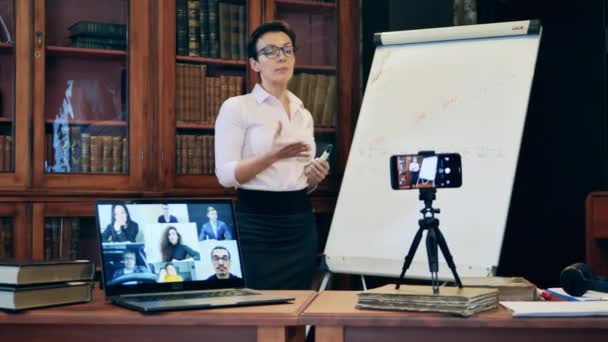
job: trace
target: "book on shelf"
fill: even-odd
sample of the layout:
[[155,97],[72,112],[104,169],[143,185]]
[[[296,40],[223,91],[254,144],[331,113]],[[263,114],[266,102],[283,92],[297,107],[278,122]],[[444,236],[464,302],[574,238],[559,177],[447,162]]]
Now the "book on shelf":
[[176,0],[176,54],[184,56],[188,55],[188,0]]
[[200,56],[201,47],[200,34],[200,0],[188,0],[187,5],[188,32],[188,56]]
[[61,260],[76,259],[78,254],[78,249],[80,229],[80,218],[74,217],[51,217],[44,220],[44,259],[48,261],[57,260]]
[[[114,174],[127,172],[127,164],[126,160],[127,148],[126,137],[122,136],[98,135],[92,135],[83,131],[81,127],[77,125],[71,125],[69,131],[70,139],[69,143],[70,157],[70,173],[103,173]],[[53,144],[53,133],[47,133],[46,138],[47,160],[53,159],[55,151]],[[10,150],[5,155],[4,163],[6,164],[7,156],[10,163]]]
[[176,137],[176,172],[180,175],[201,175],[206,174],[210,175],[214,174],[215,163],[214,162],[215,155],[214,150],[214,137],[211,135],[190,135],[178,134]]
[[176,5],[176,54],[183,56],[199,56],[211,58],[220,58],[230,60],[246,60],[245,52],[246,36],[246,12],[245,5],[239,1],[195,0],[177,0]]
[[8,217],[0,217],[0,259],[11,258],[13,255],[13,222],[12,218]]
[[79,21],[74,24],[68,28],[71,37],[97,37],[108,38],[125,39],[126,35],[126,25],[122,24],[109,23],[105,22],[85,21]]
[[218,25],[218,0],[200,0],[203,1],[207,1],[208,18],[209,18],[208,24],[209,40],[209,55],[203,57],[218,58],[220,54],[219,40]]
[[14,286],[18,286],[75,281],[92,281],[93,279],[95,270],[94,263],[88,260],[64,260],[42,261],[32,261],[16,259],[7,259],[5,260],[0,260],[0,284]]
[[82,48],[101,49],[126,50],[127,45],[126,32],[126,25],[122,24],[88,21],[79,21],[68,28],[71,41],[70,45],[76,47]]
[[289,90],[295,94],[303,103],[305,108],[311,112],[315,126],[336,126],[337,100],[337,80],[335,75],[329,75],[309,73],[300,73],[294,75],[288,86]]
[[16,311],[53,306],[86,302],[90,302],[91,298],[92,284],[88,282],[68,282],[61,283],[27,286],[14,286],[0,285],[0,309]]
[[207,75],[207,65],[202,64],[176,63],[176,85],[175,104],[176,122],[181,123],[213,124],[218,113],[220,107],[223,102],[230,97],[241,95],[243,90],[244,77],[239,75],[227,75],[211,76]]
[[468,317],[479,312],[495,308],[498,303],[498,290],[486,288],[478,288],[466,287],[462,288],[452,287],[440,287],[440,294],[434,294],[431,286],[402,285],[399,289],[395,289],[395,285],[390,284],[385,286],[359,293],[356,308],[395,311],[408,311],[431,312],[445,313]]
[[8,135],[0,135],[0,172],[10,172],[12,169],[12,136]]
[[462,277],[462,284],[467,287],[493,288],[499,290],[499,301],[529,301],[538,300],[537,287],[524,278],[522,277]]

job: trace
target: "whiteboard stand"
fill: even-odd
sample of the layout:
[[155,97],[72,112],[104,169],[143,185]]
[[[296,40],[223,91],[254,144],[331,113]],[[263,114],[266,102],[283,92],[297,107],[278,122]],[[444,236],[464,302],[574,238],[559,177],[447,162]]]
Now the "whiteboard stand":
[[[414,153],[421,150],[460,153],[462,158],[463,187],[442,192],[435,204],[446,211],[441,216],[442,230],[461,277],[477,277],[487,275],[499,262],[511,198],[542,28],[538,20],[522,21],[379,33],[375,37],[377,45],[340,188],[324,252],[331,273],[398,278],[404,262],[403,248],[413,241],[417,227],[405,226],[420,219],[420,203],[414,191],[394,191],[391,186],[389,161],[391,156]],[[429,279],[426,244],[422,243],[407,272],[408,279]],[[431,183],[433,176],[431,164],[422,164],[418,176],[421,184],[426,179]],[[437,278],[442,281],[452,278],[447,263],[440,258]]]
[[[322,280],[318,290],[318,292],[321,292],[326,290],[330,279],[331,277],[331,271],[330,271],[326,262],[325,255],[323,255],[321,259],[320,265],[319,267],[322,272],[324,272]],[[367,290],[367,286],[365,278],[365,275],[361,274],[360,274],[360,279],[362,287],[362,288],[365,292]]]

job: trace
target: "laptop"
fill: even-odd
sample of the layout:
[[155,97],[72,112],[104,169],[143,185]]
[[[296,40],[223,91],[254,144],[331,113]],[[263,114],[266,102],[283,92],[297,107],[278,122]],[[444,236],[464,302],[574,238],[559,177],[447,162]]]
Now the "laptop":
[[142,312],[149,312],[188,309],[202,309],[219,307],[285,303],[295,299],[287,296],[272,295],[246,288],[233,205],[230,199],[119,199],[113,200],[101,200],[96,202],[96,214],[102,263],[102,280],[106,299],[115,304]]

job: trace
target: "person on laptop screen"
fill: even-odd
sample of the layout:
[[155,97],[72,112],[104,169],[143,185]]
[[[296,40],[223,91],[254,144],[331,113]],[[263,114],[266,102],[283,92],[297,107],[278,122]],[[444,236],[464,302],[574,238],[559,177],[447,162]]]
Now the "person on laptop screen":
[[160,270],[159,275],[159,279],[158,281],[163,283],[170,282],[182,282],[184,278],[177,274],[177,271],[174,265],[170,262],[169,262]]
[[165,230],[161,239],[161,250],[163,261],[169,262],[170,261],[195,260],[200,260],[200,253],[188,246],[182,243],[182,237],[175,226],[168,226]]
[[247,47],[248,62],[252,70],[258,73],[260,81],[250,93],[229,98],[222,104],[215,125],[215,155],[216,175],[220,184],[228,188],[237,188],[237,204],[236,213],[243,264],[248,286],[255,289],[310,289],[315,269],[317,238],[314,216],[309,195],[329,173],[329,165],[326,160],[314,159],[316,149],[313,118],[300,99],[288,90],[288,84],[293,75],[296,58],[296,34],[286,23],[278,21],[262,24],[252,32]]
[[[144,266],[140,265],[136,265],[136,256],[134,252],[128,250],[122,253],[122,259],[123,267],[116,270],[113,274],[112,279],[116,279],[122,276],[134,273],[148,273],[150,272],[148,268]],[[125,285],[129,285],[138,284],[138,281],[129,281],[121,284]]]
[[218,246],[213,248],[211,252],[211,261],[215,270],[215,274],[206,279],[208,280],[235,279],[241,279],[230,272],[231,258],[230,252],[224,247]]
[[170,214],[169,210],[169,206],[167,203],[163,203],[162,205],[161,203],[161,214],[158,218],[157,222],[160,223],[177,223],[178,221],[176,217]]
[[111,211],[112,212],[111,221],[101,234],[102,242],[136,242],[136,238],[139,231],[139,225],[131,219],[129,212],[126,206],[122,204],[113,204]]
[[218,215],[217,211],[214,207],[210,206],[207,209],[207,216],[209,220],[207,223],[203,224],[201,231],[199,235],[199,241],[208,239],[221,240],[233,240],[232,234],[230,229],[226,223],[218,219]]

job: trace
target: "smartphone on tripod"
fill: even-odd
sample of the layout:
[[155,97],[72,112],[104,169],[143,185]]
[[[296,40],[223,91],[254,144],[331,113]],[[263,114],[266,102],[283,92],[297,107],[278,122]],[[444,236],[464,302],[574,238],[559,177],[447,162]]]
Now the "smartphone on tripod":
[[422,153],[420,154],[414,154],[394,155],[390,157],[391,188],[395,190],[402,190],[432,188],[456,188],[462,186],[462,175],[461,156],[457,153],[448,153],[430,154]]

